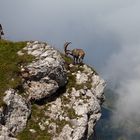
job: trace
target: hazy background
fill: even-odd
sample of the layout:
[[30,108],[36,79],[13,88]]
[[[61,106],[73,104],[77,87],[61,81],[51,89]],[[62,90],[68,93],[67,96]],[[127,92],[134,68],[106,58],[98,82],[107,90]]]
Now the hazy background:
[[108,87],[114,89],[117,95],[119,95],[119,99],[116,104],[116,108],[114,116],[112,118],[113,122],[117,123],[121,123],[130,120],[134,122],[136,121],[138,127],[137,131],[139,131],[140,125],[140,110],[139,112],[140,104],[140,13],[140,0],[116,0],[118,1],[110,0],[41,0],[0,0],[0,22],[3,26],[5,34],[5,38],[16,41],[21,40],[39,40],[46,41],[54,46],[59,49],[63,50],[63,45],[65,41],[71,41],[72,43],[71,48],[82,48],[86,51],[85,62],[94,66],[97,71],[101,74],[103,78],[107,80]]

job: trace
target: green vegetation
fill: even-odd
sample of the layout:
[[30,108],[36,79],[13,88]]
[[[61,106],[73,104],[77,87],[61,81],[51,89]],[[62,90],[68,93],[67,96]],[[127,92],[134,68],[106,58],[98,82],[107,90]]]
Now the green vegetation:
[[[45,113],[46,109],[46,107],[44,106],[42,106],[34,104],[33,106],[32,104],[32,112],[31,117],[28,121],[26,128],[20,133],[18,134],[17,138],[21,140],[29,140],[33,139],[38,140],[51,140],[52,137],[50,133],[48,133],[48,129],[46,125],[45,130],[41,130],[39,126],[39,122],[45,121],[47,119],[44,113]],[[35,133],[31,132],[30,133],[30,129],[36,130],[35,131]]]
[[[76,76],[73,74],[79,71],[82,72],[84,71],[83,64],[79,65],[75,65],[70,67],[69,64],[73,64],[73,60],[72,58],[61,53],[61,55],[65,62],[65,66],[68,72],[68,82],[66,88],[67,90],[68,88],[70,93],[73,87],[77,90],[83,89],[85,85],[88,89],[91,89],[92,87],[92,83],[91,78],[90,76],[88,82],[80,84],[77,84],[76,81]],[[98,74],[92,67],[88,66],[94,73],[98,75]]]
[[[36,128],[40,131],[33,133],[32,134],[29,130],[29,129],[26,128],[26,129],[21,132],[23,133],[21,133],[16,137],[20,140],[51,140],[51,136],[52,137],[50,134],[48,134],[46,130],[43,131],[39,129],[41,128]],[[36,123],[35,125],[37,126]]]
[[67,56],[64,54],[60,52],[61,55],[64,60],[67,64],[72,64],[73,63],[73,59],[72,58]]
[[70,119],[75,119],[79,117],[75,112],[75,110],[71,107],[72,108],[64,107],[63,108],[64,110],[67,115]]
[[[21,65],[25,65],[31,62],[34,58],[33,56],[29,55],[28,56],[24,50],[24,54],[25,53],[23,56],[18,56],[17,53],[20,50],[24,47],[25,47],[27,42],[13,42],[4,40],[0,40],[0,106],[1,106],[5,107],[5,103],[2,100],[4,93],[8,88],[12,88],[17,89],[17,87],[21,87],[22,85],[21,77],[19,75],[20,71],[20,67]],[[45,130],[41,130],[39,126],[39,122],[42,122],[48,119],[49,123],[53,123],[53,122],[58,126],[56,131],[58,132],[56,133],[60,133],[65,125],[68,124],[70,125],[70,123],[64,120],[49,120],[48,116],[44,115],[46,110],[50,111],[48,109],[49,104],[45,104],[48,102],[44,102],[44,104],[42,105],[33,104],[32,107],[32,113],[30,118],[28,121],[27,126],[22,132],[18,134],[17,138],[21,140],[35,139],[36,140],[49,140],[53,137],[52,136],[48,131],[48,126],[45,126]],[[68,65],[73,63],[73,59],[70,57],[68,57],[63,54],[61,54],[61,55],[65,61],[65,65],[68,72],[68,82],[65,88],[60,90],[61,94],[59,95],[61,98],[63,105],[65,105],[69,103],[70,99],[70,93],[68,97],[63,96],[63,93],[65,93],[66,89],[69,89],[69,94],[73,87],[77,90],[81,89],[85,86],[90,89],[91,87],[91,81],[88,82],[84,84],[77,84],[76,81],[76,76],[73,74],[79,71],[83,72],[84,68],[80,65],[75,65],[71,67]],[[70,119],[73,119],[79,117],[75,112],[76,111],[72,108],[63,107],[62,109],[63,109]],[[30,130],[31,129],[32,129],[36,131],[35,133]],[[79,98],[81,98],[82,94]]]
[[91,81],[87,81],[86,83],[78,84],[76,86],[76,90],[79,90],[84,88],[84,86],[88,88],[89,89],[93,88],[92,87],[92,85]]
[[22,56],[18,56],[17,53],[20,50],[24,47],[26,46],[26,42],[13,42],[5,40],[0,40],[0,106],[3,105],[2,99],[4,94],[5,93],[3,92],[9,88],[17,88],[21,83],[21,79],[19,75],[19,68],[21,64],[27,64],[27,63],[32,61],[33,58],[34,57],[26,54]]
[[66,86],[66,90],[67,88],[69,93],[71,92],[73,87],[75,87],[76,83],[76,79],[74,74],[73,76],[71,72],[69,72],[68,75],[68,82]]
[[86,83],[77,84],[76,81],[76,75],[75,75],[72,73],[79,71],[77,70],[81,71],[81,68],[83,72],[83,68],[82,68],[78,66],[77,68],[72,68],[77,66],[74,66],[70,68],[70,72],[68,74],[68,82],[66,86],[66,89],[68,89],[68,92],[71,92],[73,87],[77,90],[83,89],[84,87],[84,86],[88,88],[89,89],[93,88],[92,87],[92,82],[90,76],[89,79]]
[[64,96],[62,96],[60,97],[62,102],[64,105],[70,102],[71,95],[69,93],[68,97]]
[[[48,125],[45,125],[45,129],[43,130],[40,129],[39,124],[41,122],[43,122],[43,124],[46,120],[49,121],[49,124],[54,123],[59,127],[56,127],[56,133],[59,134],[62,130],[65,125],[68,124],[70,125],[70,123],[64,120],[55,119],[51,119],[47,116],[45,115],[45,111],[47,110],[49,105],[46,105],[48,104],[42,106],[34,104],[33,106],[32,104],[32,112],[31,117],[28,121],[28,123],[26,127],[22,132],[18,134],[17,138],[21,140],[35,139],[36,140],[51,140],[53,136],[52,135],[52,134],[47,131],[51,129],[51,127],[50,129]],[[35,131],[35,133],[31,132],[30,133],[30,129],[36,130]]]
[[59,120],[61,119],[53,120],[53,119],[48,122],[53,123],[55,123],[57,125],[56,132],[58,134],[59,134],[63,131],[62,130],[66,124],[68,124],[70,123],[65,120]]

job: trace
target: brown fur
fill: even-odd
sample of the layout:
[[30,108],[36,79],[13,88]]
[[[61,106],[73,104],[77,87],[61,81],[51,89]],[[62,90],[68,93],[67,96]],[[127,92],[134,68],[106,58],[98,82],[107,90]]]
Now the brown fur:
[[75,64],[80,63],[82,63],[85,55],[85,52],[81,49],[74,49],[71,51],[72,50],[67,50],[68,45],[72,43],[70,42],[66,42],[64,45],[64,50],[66,55],[70,55],[73,56],[74,62]]

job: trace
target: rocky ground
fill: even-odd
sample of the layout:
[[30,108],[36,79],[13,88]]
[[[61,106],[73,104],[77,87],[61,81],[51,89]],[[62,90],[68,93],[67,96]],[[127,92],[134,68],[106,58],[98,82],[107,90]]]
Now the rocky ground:
[[85,64],[79,65],[73,65],[71,58],[67,57],[46,43],[42,42],[34,41],[36,42],[28,42],[26,47],[19,51],[18,55],[23,55],[26,53],[34,56],[34,60],[30,64],[26,65],[20,65],[21,69],[22,85],[18,90],[13,89],[9,89],[5,92],[5,96],[3,100],[5,104],[0,109],[0,140],[13,140],[17,139],[24,140],[30,139],[41,140],[77,140],[88,139],[94,132],[94,127],[96,123],[100,118],[101,114],[101,105],[104,100],[104,95],[105,81],[99,77],[99,75],[90,67]]

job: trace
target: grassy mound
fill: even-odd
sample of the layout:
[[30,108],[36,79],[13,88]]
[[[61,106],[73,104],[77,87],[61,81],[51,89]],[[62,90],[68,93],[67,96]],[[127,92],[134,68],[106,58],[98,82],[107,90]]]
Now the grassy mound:
[[31,61],[33,57],[29,55],[18,56],[17,53],[20,50],[24,47],[25,47],[27,42],[13,42],[5,40],[0,40],[0,107],[3,103],[2,100],[4,95],[4,91],[8,89],[9,88],[17,88],[21,83],[21,79],[19,75],[19,69],[21,64],[25,64]]

